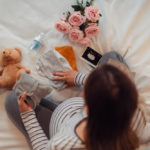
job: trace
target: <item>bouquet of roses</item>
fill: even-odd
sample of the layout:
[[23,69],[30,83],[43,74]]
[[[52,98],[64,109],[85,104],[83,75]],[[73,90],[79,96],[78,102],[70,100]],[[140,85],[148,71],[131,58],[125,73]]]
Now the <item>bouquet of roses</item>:
[[94,0],[87,1],[85,2],[77,0],[77,4],[76,5],[72,5],[72,7],[74,10],[75,11],[71,13],[71,12],[64,13],[65,15],[65,17],[64,18],[60,18],[59,22],[58,20],[55,26],[57,30],[69,36],[70,41],[74,42],[82,46],[87,46],[89,45],[91,41],[91,37],[92,37],[98,34],[100,30],[98,25],[99,23],[99,17],[101,16],[100,12],[98,8],[94,6],[92,6]]

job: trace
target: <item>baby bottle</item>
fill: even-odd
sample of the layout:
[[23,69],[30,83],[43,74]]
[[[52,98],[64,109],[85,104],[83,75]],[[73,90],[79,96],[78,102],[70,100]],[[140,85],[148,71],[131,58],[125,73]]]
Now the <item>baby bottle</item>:
[[37,51],[41,49],[44,44],[45,35],[46,34],[42,33],[41,34],[34,38],[34,39],[29,48],[32,50]]

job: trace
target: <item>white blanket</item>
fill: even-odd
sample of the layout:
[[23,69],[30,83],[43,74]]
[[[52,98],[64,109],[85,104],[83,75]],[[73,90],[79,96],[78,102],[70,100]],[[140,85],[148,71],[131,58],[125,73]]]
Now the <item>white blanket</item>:
[[[149,20],[150,12],[150,0],[123,0],[125,1],[117,0],[96,0],[96,6],[100,8],[102,14],[102,18],[100,20],[100,26],[101,30],[99,36],[93,39],[91,47],[103,54],[111,50],[115,50],[125,57],[125,59],[130,67],[132,71],[136,73],[135,78],[135,82],[139,91],[139,94],[143,97],[146,102],[150,102],[150,55],[150,18]],[[79,58],[83,52],[85,48],[82,48],[68,41],[67,37],[55,30],[54,25],[58,18],[62,16],[62,13],[70,8],[71,4],[75,4],[75,0],[43,0],[45,1],[37,0],[0,0],[0,49],[7,47],[18,47],[22,49],[23,55],[23,60],[22,62],[24,65],[32,70],[32,75],[42,81],[45,82],[42,78],[39,77],[35,71],[34,65],[36,61],[40,54],[34,57],[29,54],[29,49],[28,48],[34,37],[42,32],[47,33],[47,43],[46,47],[43,51],[53,46],[58,45],[64,45],[68,44],[73,46],[76,56],[78,69],[82,72],[88,72],[91,68]],[[6,92],[0,95],[0,149],[5,150],[20,150],[29,149],[26,144],[23,137],[7,118],[6,113],[4,109],[4,97],[7,93]],[[63,100],[66,98],[81,94],[75,89],[67,89],[62,92],[53,92],[53,96],[56,97],[56,100]],[[150,146],[142,146],[140,150],[148,150]]]

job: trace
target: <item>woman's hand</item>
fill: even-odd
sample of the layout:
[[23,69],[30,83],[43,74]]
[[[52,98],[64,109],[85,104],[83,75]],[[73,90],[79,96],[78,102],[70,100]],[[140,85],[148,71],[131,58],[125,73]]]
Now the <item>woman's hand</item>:
[[72,86],[73,85],[75,84],[74,81],[77,74],[77,71],[73,70],[68,70],[70,71],[55,72],[53,72],[53,75],[56,76],[58,76],[51,79],[54,81],[63,81],[67,82],[67,84]]
[[24,92],[22,96],[22,97],[17,100],[18,102],[19,109],[20,113],[22,113],[33,110],[31,106],[24,101],[26,97],[26,92]]

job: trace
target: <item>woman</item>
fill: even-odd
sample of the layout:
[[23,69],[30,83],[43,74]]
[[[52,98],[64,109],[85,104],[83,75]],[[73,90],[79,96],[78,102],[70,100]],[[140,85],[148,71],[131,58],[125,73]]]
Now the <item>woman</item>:
[[[42,109],[33,111],[31,107],[23,101],[26,97],[26,93],[24,93],[20,100],[19,98],[17,107],[16,97],[13,93],[9,95],[6,99],[6,109],[10,117],[30,141],[32,149],[36,150],[40,149],[55,150],[69,150],[74,149],[78,150],[82,149],[95,150],[135,150],[139,145],[139,141],[137,136],[135,132],[137,128],[143,125],[142,119],[140,118],[137,119],[137,114],[138,116],[142,113],[137,107],[138,104],[137,99],[138,97],[135,85],[125,74],[116,68],[110,65],[101,65],[91,72],[87,78],[85,83],[84,92],[84,99],[77,97],[67,100],[59,105],[55,110],[51,116],[51,112],[42,107]],[[84,83],[85,76],[82,75],[73,71],[61,73],[53,73],[59,77],[53,80],[65,80],[70,83],[73,83],[74,79],[76,84]],[[50,139],[48,139],[48,124],[50,117],[51,117],[50,126]],[[19,117],[19,112],[20,111],[22,120]],[[15,111],[16,111],[14,115],[11,114]],[[18,105],[19,106],[19,111],[18,111]]]

